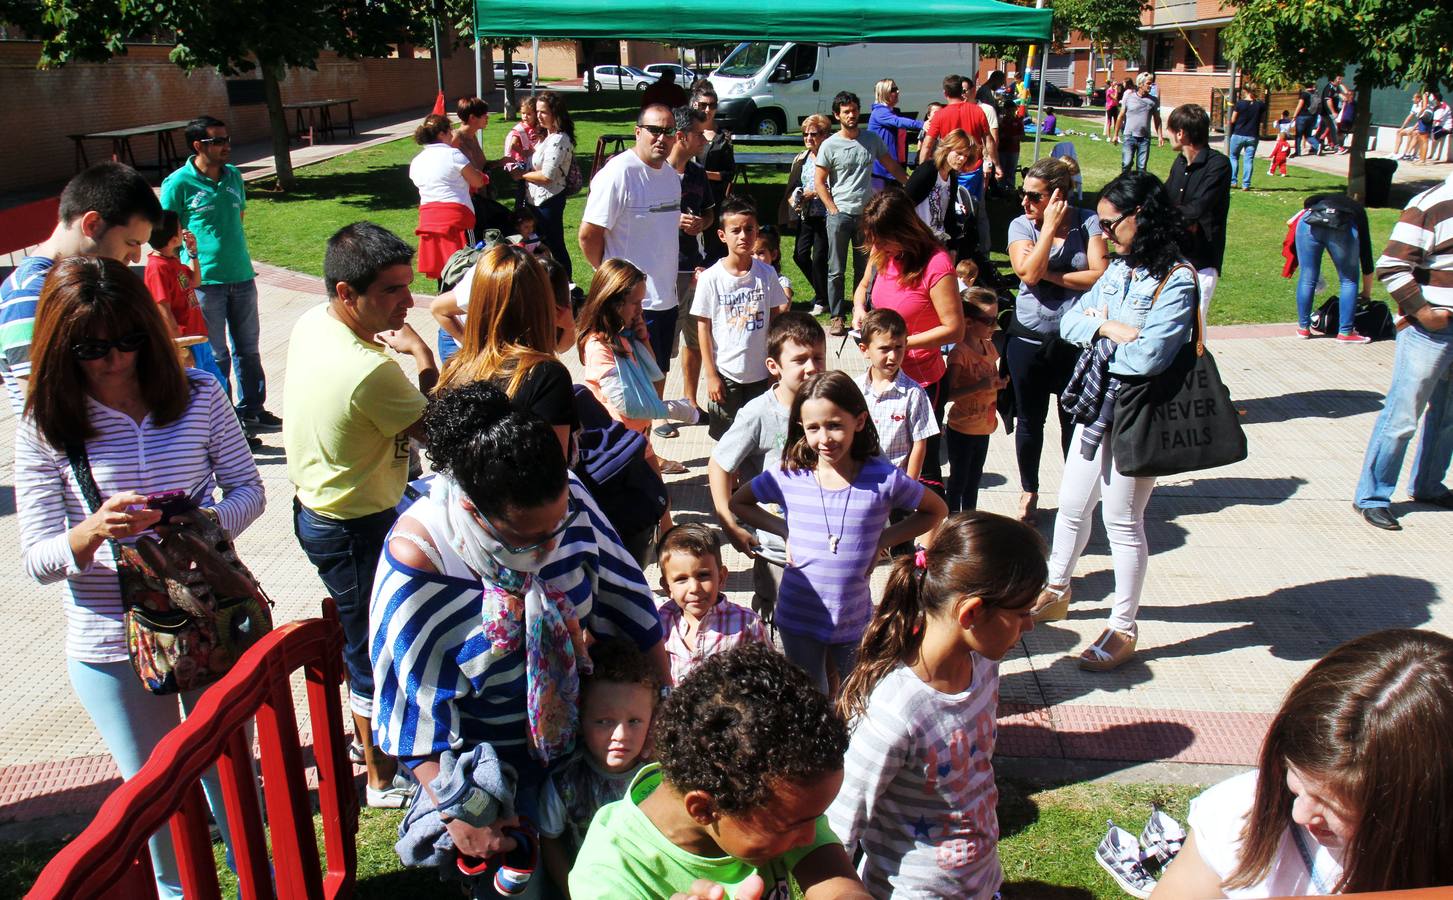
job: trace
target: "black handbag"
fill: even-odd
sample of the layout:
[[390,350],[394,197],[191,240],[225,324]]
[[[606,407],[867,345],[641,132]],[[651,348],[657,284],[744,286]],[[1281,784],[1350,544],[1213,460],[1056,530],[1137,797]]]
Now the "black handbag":
[[[1111,434],[1113,459],[1118,473],[1132,477],[1173,475],[1223,466],[1246,459],[1248,452],[1247,440],[1229,394],[1220,377],[1213,357],[1206,349],[1198,302],[1193,305],[1193,339],[1179,350],[1167,370],[1144,379],[1125,379],[1115,402]],[[1156,291],[1152,306],[1170,277],[1169,272]]]

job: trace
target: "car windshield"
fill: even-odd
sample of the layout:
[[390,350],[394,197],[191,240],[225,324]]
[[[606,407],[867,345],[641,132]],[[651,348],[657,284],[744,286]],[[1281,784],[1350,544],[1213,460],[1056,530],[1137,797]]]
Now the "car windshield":
[[726,77],[746,78],[757,74],[771,58],[777,55],[783,45],[779,43],[763,42],[743,42],[736,47],[716,70],[715,74]]

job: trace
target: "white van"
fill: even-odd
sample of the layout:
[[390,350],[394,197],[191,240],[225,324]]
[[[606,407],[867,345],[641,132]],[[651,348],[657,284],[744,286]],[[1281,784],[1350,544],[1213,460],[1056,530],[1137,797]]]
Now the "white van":
[[831,45],[785,42],[755,41],[740,43],[709,77],[719,96],[718,119],[735,132],[774,135],[797,129],[804,118],[816,113],[831,115],[831,98],[843,89],[858,94],[865,119],[874,101],[874,88],[878,80],[891,77],[900,88],[899,107],[905,114],[921,114],[929,102],[942,99],[942,79],[952,73],[975,77],[979,63],[976,43],[899,44],[887,43]]

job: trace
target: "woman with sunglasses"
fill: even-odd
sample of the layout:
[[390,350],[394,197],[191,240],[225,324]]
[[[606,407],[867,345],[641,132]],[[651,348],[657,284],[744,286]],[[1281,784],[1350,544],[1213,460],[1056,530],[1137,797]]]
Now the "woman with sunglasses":
[[537,416],[516,411],[503,391],[486,382],[472,382],[438,393],[424,416],[435,477],[429,492],[398,518],[381,560],[369,614],[375,689],[375,727],[380,746],[410,767],[426,793],[418,802],[437,801],[429,784],[437,776],[442,755],[461,756],[487,743],[497,765],[509,765],[516,772],[512,796],[495,798],[514,814],[475,828],[456,818],[445,826],[459,852],[480,858],[514,849],[515,841],[504,832],[526,818],[538,822],[539,791],[550,764],[566,753],[579,733],[579,674],[587,668],[585,634],[626,638],[650,655],[661,673],[669,674],[659,621],[643,577],[582,485],[567,473],[565,457],[551,429]]
[[[1060,159],[1044,158],[1028,168],[1020,195],[1023,214],[1011,222],[1008,233],[1008,254],[1020,285],[1005,347],[1005,357],[1014,395],[1016,456],[1021,482],[1019,519],[1033,525],[1037,513],[1044,431],[1051,396],[1059,398],[1068,382],[1079,352],[1059,339],[1060,315],[1098,281],[1108,264],[1106,244],[1093,211],[1072,207],[1073,171]],[[1059,407],[1062,452],[1068,453],[1073,422]]]
[[[924,121],[901,115],[898,110],[899,88],[892,79],[882,79],[875,84],[875,101],[872,107],[867,127],[881,138],[892,154],[900,163],[906,165],[907,149],[906,133],[910,130],[921,131],[924,126]],[[881,163],[875,160],[872,175],[872,185],[875,192],[897,182]]]
[[[28,574],[41,584],[64,583],[67,667],[72,686],[125,779],[137,773],[156,745],[200,699],[201,690],[175,696],[150,694],[131,667],[122,619],[123,599],[113,549],[117,542],[129,544],[158,525],[163,513],[148,506],[149,496],[182,490],[234,537],[260,516],[266,502],[261,478],[231,404],[216,377],[182,366],[157,306],[140,279],[119,261],[98,257],[70,257],[55,264],[40,297],[32,351],[32,389],[16,434],[15,473],[22,562]],[[182,897],[180,875],[168,829],[162,829],[149,842],[160,896]],[[215,770],[202,781],[223,838],[230,838]],[[100,507],[93,509],[81,492],[74,471],[87,465],[99,491]]]
[[1133,657],[1138,637],[1136,620],[1149,554],[1142,517],[1156,479],[1123,475],[1117,470],[1110,441],[1113,425],[1113,393],[1118,378],[1146,379],[1165,370],[1192,336],[1194,318],[1198,312],[1196,272],[1185,259],[1180,241],[1185,229],[1178,213],[1172,208],[1161,181],[1151,173],[1129,170],[1103,188],[1098,205],[1098,229],[1107,236],[1117,256],[1092,288],[1066,307],[1059,318],[1059,331],[1065,341],[1095,353],[1109,351],[1105,398],[1095,419],[1075,425],[1062,479],[1046,586],[1035,609],[1036,622],[1060,620],[1068,616],[1071,578],[1091,532],[1090,515],[1100,501],[1113,564],[1114,588],[1109,622],[1098,638],[1078,656],[1081,669],[1109,672]]
[[[816,193],[814,179],[816,155],[823,141],[831,132],[831,124],[825,116],[816,113],[802,122],[805,149],[794,158],[778,218],[785,225],[794,217],[798,225],[792,260],[807,278],[813,290],[812,313],[816,316],[824,311],[827,294],[827,273],[828,251],[825,206]],[[808,179],[803,179],[803,172],[808,173]]]
[[[719,102],[716,92],[709,81],[701,80],[692,87],[691,106],[708,116],[702,132],[707,142],[696,160],[705,169],[716,209],[720,209],[735,174],[736,166],[731,132],[719,127],[716,118]],[[715,228],[709,228],[702,234],[708,265],[725,256],[726,249]]]

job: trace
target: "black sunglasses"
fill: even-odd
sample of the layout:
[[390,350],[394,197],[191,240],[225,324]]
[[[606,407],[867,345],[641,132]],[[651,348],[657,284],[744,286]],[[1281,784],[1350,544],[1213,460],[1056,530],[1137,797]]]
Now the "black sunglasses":
[[71,346],[71,351],[81,361],[94,361],[106,357],[113,348],[124,353],[136,353],[147,343],[148,338],[145,332],[137,331],[112,340],[100,339],[89,339],[78,341]]
[[804,139],[808,138],[819,137],[823,135],[823,131],[804,131],[803,134]]
[[230,136],[222,136],[218,137],[210,137],[199,139],[198,143],[206,145],[214,145],[218,144],[223,145],[230,145]]
[[675,134],[676,130],[674,126],[669,126],[647,125],[643,124],[636,127],[646,131],[655,137],[662,137]]
[[696,104],[697,108],[702,110],[709,109],[714,109],[718,107],[720,103],[713,101],[701,101]]
[[1128,217],[1138,212],[1139,206],[1129,211],[1123,213],[1117,218],[1112,221],[1100,217],[1099,222],[1103,234],[1108,235],[1112,234],[1115,228]]
[[1037,203],[1041,201],[1045,198],[1044,194],[1039,192],[1020,189],[1018,192],[1022,199],[1027,199],[1033,203]]

